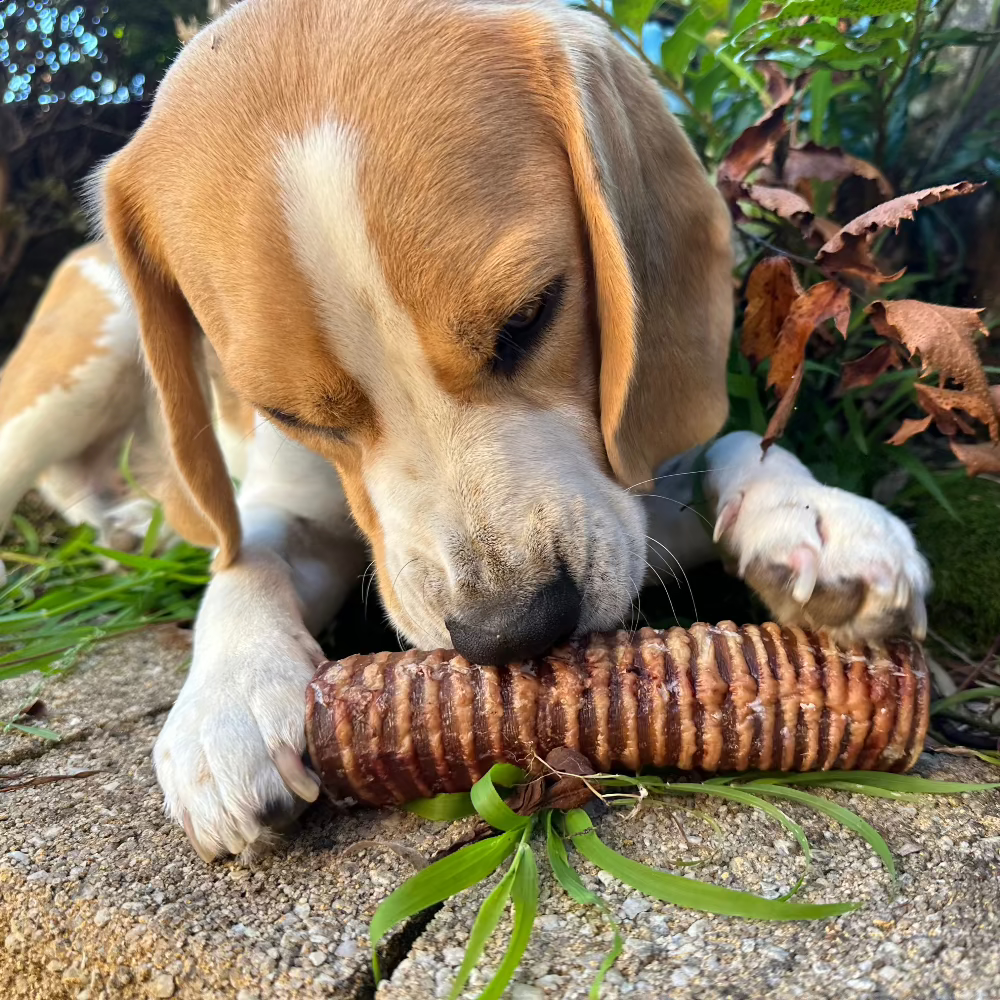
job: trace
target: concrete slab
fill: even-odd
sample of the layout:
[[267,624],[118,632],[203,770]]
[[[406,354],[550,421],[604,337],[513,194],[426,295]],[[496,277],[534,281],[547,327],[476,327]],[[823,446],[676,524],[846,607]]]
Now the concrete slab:
[[[69,736],[55,745],[8,734],[0,742],[0,776],[39,776],[97,769],[97,776],[0,792],[0,996],[124,1000],[135,997],[219,998],[326,997],[348,1000],[373,995],[366,928],[376,904],[415,869],[391,849],[373,846],[358,853],[346,850],[359,842],[395,843],[426,857],[451,843],[455,831],[398,812],[339,815],[324,803],[311,810],[289,848],[246,869],[233,862],[206,866],[191,851],[183,833],[165,819],[150,760],[151,745],[179,685],[187,653],[183,637],[163,632],[103,646],[65,680],[47,684],[40,693],[49,712],[44,723]],[[8,698],[34,690],[38,677],[22,680]],[[405,931],[389,947],[407,942]]]

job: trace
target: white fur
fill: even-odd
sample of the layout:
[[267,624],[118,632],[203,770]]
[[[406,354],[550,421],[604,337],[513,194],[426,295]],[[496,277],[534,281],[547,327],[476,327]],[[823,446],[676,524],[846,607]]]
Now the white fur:
[[282,436],[271,424],[263,423],[255,431],[239,503],[245,541],[237,564],[212,578],[199,611],[191,670],[154,746],[154,763],[170,817],[183,824],[186,816],[195,845],[206,859],[226,852],[239,853],[268,839],[264,818],[294,814],[304,798],[316,798],[314,781],[301,768],[281,771],[276,760],[282,753],[296,760],[304,750],[305,687],[323,656],[311,633],[329,621],[360,573],[365,557],[336,474],[321,458]]
[[363,386],[378,412],[383,441],[375,453],[366,457],[363,476],[383,533],[388,575],[402,609],[395,616],[397,625],[414,644],[436,646],[450,643],[444,619],[477,604],[513,600],[550,580],[560,556],[584,593],[580,631],[617,626],[641,583],[644,569],[645,532],[640,502],[620,490],[602,471],[587,443],[594,419],[583,407],[561,401],[544,410],[519,409],[513,404],[464,407],[437,384],[410,317],[392,296],[368,235],[356,176],[364,145],[349,128],[330,122],[286,143],[279,167],[287,217],[300,265],[311,280],[336,357]]

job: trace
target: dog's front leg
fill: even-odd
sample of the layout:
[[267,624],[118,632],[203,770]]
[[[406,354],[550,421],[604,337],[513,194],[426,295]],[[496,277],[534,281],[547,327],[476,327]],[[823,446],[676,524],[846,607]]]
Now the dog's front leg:
[[[877,639],[908,628],[921,638],[926,628],[925,597],[930,587],[930,572],[910,532],[900,519],[872,500],[819,483],[793,454],[775,445],[762,457],[759,435],[739,431],[720,438],[701,452],[681,456],[662,470],[647,504],[650,537],[649,562],[670,570],[667,548],[685,568],[711,559],[713,540],[738,573],[763,599],[778,623],[829,628],[838,640]],[[708,503],[696,503],[699,491]]]
[[265,846],[277,827],[318,796],[318,783],[301,761],[304,744],[304,691],[323,654],[312,635],[333,617],[364,565],[364,549],[350,518],[338,475],[324,460],[282,435],[268,422],[257,428],[239,501],[244,540],[238,561],[215,576],[207,588],[195,625],[191,670],[154,746],[154,763],[170,817],[183,825],[198,854],[207,861],[222,853],[236,854]]

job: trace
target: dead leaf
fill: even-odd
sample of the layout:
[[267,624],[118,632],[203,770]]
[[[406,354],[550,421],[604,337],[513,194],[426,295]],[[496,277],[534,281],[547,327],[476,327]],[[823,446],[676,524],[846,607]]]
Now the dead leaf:
[[793,81],[788,80],[776,64],[767,61],[763,61],[755,64],[755,68],[762,74],[765,79],[768,93],[774,103],[783,105],[788,103],[794,95],[797,88]]
[[841,392],[872,385],[883,374],[890,369],[900,369],[902,365],[896,347],[892,344],[884,344],[858,359],[843,365],[840,386]]
[[962,418],[959,411],[963,411],[987,424],[993,416],[992,407],[985,407],[982,400],[963,391],[939,388],[923,384],[917,384],[915,388],[918,401],[925,412],[933,418],[939,430],[948,436],[953,436],[960,432],[973,436],[977,431],[967,421]]
[[812,222],[813,214],[810,204],[800,195],[787,189],[755,184],[746,189],[747,196],[758,205],[801,227]]
[[545,763],[554,771],[564,775],[577,775],[586,777],[595,773],[594,767],[588,758],[578,751],[566,746],[554,747],[545,759]]
[[536,812],[544,799],[545,791],[545,780],[542,776],[529,782],[519,785],[511,796],[507,799],[507,803],[512,810],[519,815],[530,815]]
[[875,284],[896,280],[903,272],[890,276],[884,275],[875,263],[870,250],[872,237],[882,229],[891,228],[897,230],[904,219],[913,219],[916,209],[976,191],[984,185],[964,181],[959,183],[931,188],[897,197],[881,204],[852,220],[823,245],[817,253],[816,260],[826,273],[833,275],[848,273]]
[[771,445],[782,436],[794,409],[796,400],[802,384],[805,365],[804,358],[796,369],[789,384],[769,422],[763,439],[761,443],[761,451],[765,454]]
[[787,100],[783,103],[777,103],[760,119],[745,130],[735,141],[720,165],[717,174],[718,187],[731,203],[741,195],[744,179],[754,170],[761,166],[772,162],[776,148],[788,131],[784,118],[787,108]]
[[911,438],[920,433],[924,432],[929,426],[933,418],[929,416],[919,419],[905,419],[899,429],[887,440],[887,444],[899,446],[903,444]]
[[[912,354],[920,356],[923,376],[935,370],[943,383],[949,380],[962,386],[961,396],[966,397],[960,408],[988,426],[992,441],[1000,440],[1000,416],[978,353],[975,338],[977,334],[988,335],[979,310],[945,306],[913,300],[886,301],[880,299],[868,307],[867,311],[877,332],[888,338],[902,343]],[[929,399],[940,405],[943,397],[933,395],[943,390],[935,390],[921,399],[922,403]],[[953,410],[957,404],[948,405]]]
[[793,303],[802,293],[802,288],[789,258],[774,255],[759,262],[749,276],[746,289],[747,303],[740,343],[743,354],[757,364],[774,353],[779,333]]
[[953,453],[966,468],[970,477],[985,474],[1000,475],[1000,445],[996,442],[973,444],[963,444],[952,441],[950,443]]
[[832,182],[839,182],[853,175],[874,181],[884,198],[891,198],[893,193],[891,185],[884,175],[872,164],[845,152],[838,147],[824,148],[810,141],[802,146],[789,149],[784,163],[783,174],[785,182],[794,187],[803,180],[814,180]]
[[834,281],[825,281],[812,286],[803,293],[793,302],[780,331],[776,348],[772,355],[767,385],[775,388],[780,396],[786,391],[804,360],[806,345],[816,326],[828,319],[833,319],[838,330],[846,337],[851,309],[850,290]]

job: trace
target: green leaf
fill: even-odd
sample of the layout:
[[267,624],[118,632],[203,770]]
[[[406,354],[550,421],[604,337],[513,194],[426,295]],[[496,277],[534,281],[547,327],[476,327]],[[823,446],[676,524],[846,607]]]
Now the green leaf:
[[559,884],[573,900],[582,905],[592,905],[601,910],[613,930],[614,938],[611,949],[602,961],[596,974],[589,993],[590,1000],[598,1000],[601,987],[607,974],[622,952],[624,943],[618,926],[606,904],[594,893],[587,889],[569,862],[564,839],[554,830],[551,811],[546,812],[546,837],[548,857],[553,874]]
[[767,900],[753,894],[658,871],[627,858],[610,849],[599,839],[587,814],[581,810],[573,810],[566,815],[566,828],[577,850],[594,864],[626,884],[652,897],[687,908],[716,914],[768,920],[819,919],[841,915],[856,910],[859,904],[803,904],[777,900]]
[[805,791],[761,780],[752,782],[748,785],[763,795],[773,795],[806,805],[828,816],[863,838],[878,854],[894,883],[896,879],[895,865],[890,851],[884,839],[873,827],[855,813],[837,804]]
[[659,4],[660,0],[613,0],[612,11],[614,18],[622,25],[638,35],[646,22]]
[[678,79],[683,78],[697,49],[701,43],[700,39],[711,29],[712,24],[697,6],[689,12],[676,26],[672,35],[663,42],[660,52],[660,63],[664,71]]
[[523,956],[529,941],[537,912],[539,893],[538,871],[533,852],[527,841],[529,831],[525,830],[524,838],[518,848],[518,854],[512,865],[515,871],[511,895],[514,908],[513,928],[506,952],[493,978],[480,996],[478,1000],[498,1000],[509,984]]
[[461,993],[473,969],[479,961],[487,942],[494,932],[510,897],[517,867],[518,855],[498,884],[482,904],[470,931],[462,964],[457,974],[450,993],[450,1000],[455,1000]]
[[475,814],[476,810],[468,793],[443,793],[433,797],[415,800],[404,805],[405,810],[428,820],[446,822],[457,820]]
[[832,72],[827,69],[820,69],[814,73],[808,90],[811,102],[810,137],[816,144],[821,145],[824,138],[824,123],[832,92]]
[[733,19],[730,26],[730,35],[734,37],[757,22],[759,20],[762,4],[762,0],[748,0],[740,9]]
[[932,703],[930,713],[933,716],[955,706],[971,701],[983,701],[1000,698],[1000,686],[985,686],[961,691]]
[[376,983],[380,978],[376,947],[387,932],[402,921],[476,884],[491,875],[512,852],[521,836],[521,831],[516,830],[466,846],[430,865],[407,880],[380,904],[372,918],[369,928],[369,933],[373,954],[373,966]]
[[11,516],[11,522],[17,529],[23,540],[25,549],[28,554],[35,555],[39,553],[41,545],[37,531],[28,519],[21,515],[16,513]]
[[919,0],[794,0],[783,7],[780,16],[783,21],[805,17],[858,18],[880,16],[896,13],[914,13]]
[[931,471],[908,451],[904,445],[888,449],[888,453],[895,462],[912,474],[917,481],[928,491],[941,506],[949,514],[957,521],[962,520],[942,490]]
[[518,815],[505,803],[495,787],[494,780],[500,781],[505,777],[510,781],[515,771],[523,781],[527,776],[523,771],[506,764],[499,764],[492,767],[489,772],[476,782],[470,793],[471,801],[479,815],[495,829],[507,831],[521,830],[532,821],[530,817]]

